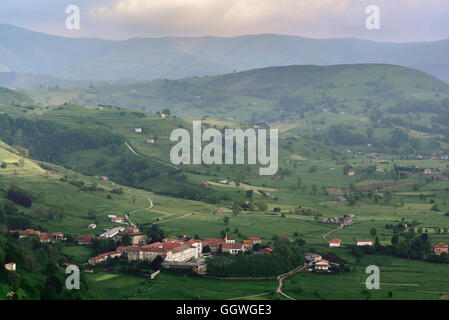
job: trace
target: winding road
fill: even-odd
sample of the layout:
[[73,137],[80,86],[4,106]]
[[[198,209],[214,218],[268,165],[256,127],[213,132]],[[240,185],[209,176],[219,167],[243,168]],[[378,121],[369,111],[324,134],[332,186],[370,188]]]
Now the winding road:
[[179,170],[180,169],[176,166],[156,158],[143,155],[139,153],[127,142],[125,142],[125,144],[132,153],[137,156],[141,158],[146,159],[152,160],[169,167]]
[[148,210],[152,208],[153,208],[153,203],[151,199],[148,199],[149,203],[150,201],[150,206],[145,208],[137,209],[133,211],[126,214],[125,213],[125,218],[128,222],[129,224],[135,228],[137,228],[137,226],[133,223],[129,217],[130,215],[139,211]]
[[277,278],[279,281],[279,283],[276,293],[280,294],[290,300],[297,300],[294,298],[289,296],[282,291],[283,283],[284,280],[293,275],[299,272],[303,271],[306,266],[305,265],[296,268],[290,271],[289,272],[279,276]]

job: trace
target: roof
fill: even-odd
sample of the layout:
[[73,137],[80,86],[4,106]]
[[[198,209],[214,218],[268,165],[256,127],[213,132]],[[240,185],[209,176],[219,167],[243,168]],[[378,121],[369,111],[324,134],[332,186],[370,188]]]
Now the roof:
[[370,239],[366,240],[355,240],[358,242],[372,242],[372,240],[368,240]]
[[249,240],[261,240],[261,238],[257,237],[250,237]]
[[449,246],[446,244],[441,242],[436,244],[432,247],[437,248],[449,248]]
[[237,250],[241,250],[243,246],[243,244],[239,243],[227,243],[223,244],[222,248],[223,250],[227,249],[230,250],[232,249]]
[[329,263],[329,261],[322,259],[323,260],[319,260],[315,262],[315,265],[319,264],[320,265],[324,264],[328,265]]
[[336,238],[332,239],[328,242],[331,243],[341,243],[341,240]]

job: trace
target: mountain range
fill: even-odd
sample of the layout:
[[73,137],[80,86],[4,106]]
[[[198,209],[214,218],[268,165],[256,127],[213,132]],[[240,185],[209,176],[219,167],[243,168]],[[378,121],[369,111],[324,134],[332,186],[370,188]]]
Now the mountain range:
[[[142,81],[157,79],[175,79],[207,75],[214,75],[265,67],[292,65],[323,65],[369,63],[379,63],[396,64],[424,71],[445,81],[449,81],[449,39],[429,42],[397,43],[378,42],[351,38],[325,39],[314,39],[292,36],[270,34],[248,35],[226,38],[208,36],[204,37],[179,37],[137,38],[121,41],[106,40],[93,38],[66,38],[37,32],[6,24],[0,24],[0,71],[37,74],[75,80]],[[0,85],[8,85],[5,81],[12,78],[4,75]],[[38,79],[33,78],[31,82],[36,83]]]

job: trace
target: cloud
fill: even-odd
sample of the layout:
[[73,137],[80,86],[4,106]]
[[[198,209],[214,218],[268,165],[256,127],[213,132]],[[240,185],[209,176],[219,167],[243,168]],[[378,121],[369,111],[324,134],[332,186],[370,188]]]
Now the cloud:
[[231,35],[248,33],[281,32],[290,29],[294,26],[300,26],[318,22],[323,19],[335,17],[350,11],[350,0],[301,0],[170,0],[115,0],[112,4],[95,8],[90,11],[91,15],[103,20],[114,20],[131,25],[156,30],[164,30],[168,33],[185,34],[202,34]]

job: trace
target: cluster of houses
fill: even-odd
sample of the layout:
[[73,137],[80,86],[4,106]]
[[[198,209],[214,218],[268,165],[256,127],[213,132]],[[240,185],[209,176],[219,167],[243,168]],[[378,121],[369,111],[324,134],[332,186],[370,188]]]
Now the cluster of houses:
[[66,240],[63,233],[61,232],[48,233],[42,232],[38,230],[28,229],[24,229],[26,230],[10,230],[9,232],[12,234],[18,234],[19,238],[24,238],[33,235],[37,236],[40,240],[40,242],[45,243],[56,242]]
[[326,224],[336,224],[341,226],[345,226],[350,225],[353,223],[352,219],[354,216],[352,213],[351,215],[343,217],[329,217],[322,220],[321,223]]
[[[443,155],[441,156],[435,153],[428,159],[433,160],[449,160],[449,155]],[[426,158],[423,155],[419,154],[416,157],[416,159],[420,160],[424,160]]]
[[[432,169],[428,168],[426,169],[425,169],[423,173],[423,177],[428,178],[430,178],[437,181],[447,181],[448,179],[448,177],[444,175],[432,172]],[[437,169],[441,171],[443,171],[447,168],[444,166],[439,166]]]
[[[179,239],[164,239],[160,242],[146,244],[147,240],[146,235],[135,228],[128,228],[117,234],[116,240],[119,241],[126,235],[130,238],[131,245],[127,246],[119,246],[115,251],[99,255],[88,260],[88,264],[93,265],[104,262],[111,258],[120,257],[132,261],[153,261],[157,256],[161,256],[165,262],[173,262],[178,263],[190,261],[194,261],[203,256],[203,249],[206,247],[210,248],[210,252],[220,252],[234,255],[243,253],[254,249],[254,245],[263,243],[260,237],[251,237],[241,243],[237,243],[234,238],[231,238],[226,235],[224,239],[212,238],[208,238],[203,241],[195,239],[190,239],[189,235],[184,235]],[[75,238],[81,244],[88,245],[95,236],[84,236]],[[262,254],[269,254],[273,252],[273,247],[269,246],[256,252]]]
[[329,271],[331,264],[328,260],[323,259],[321,255],[313,253],[306,253],[305,256],[306,263],[308,268],[308,271],[312,271],[329,272]]
[[[329,247],[333,247],[334,248],[339,247],[343,247],[341,243],[342,242],[340,239],[334,238],[329,241]],[[373,246],[373,241],[371,240],[356,240],[356,246]]]

